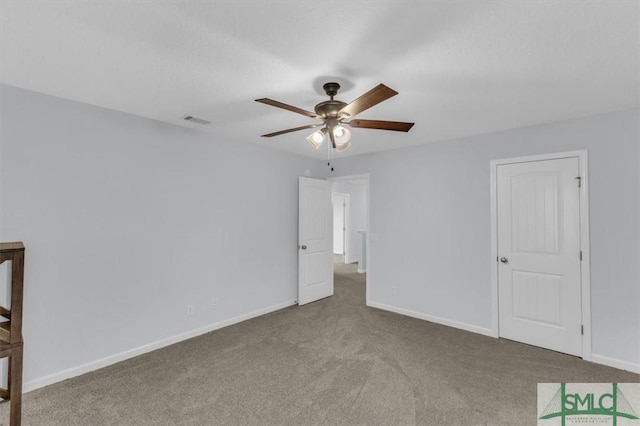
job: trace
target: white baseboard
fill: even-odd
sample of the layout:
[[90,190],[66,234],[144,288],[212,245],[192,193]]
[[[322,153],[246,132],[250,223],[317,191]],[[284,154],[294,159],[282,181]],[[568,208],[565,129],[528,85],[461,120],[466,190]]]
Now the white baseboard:
[[604,365],[640,374],[640,364],[634,363],[613,358],[595,354],[592,354],[592,358],[591,361],[595,363]]
[[[24,383],[23,388],[24,393],[64,380],[84,374],[173,344],[213,331],[282,309],[296,304],[296,300],[291,300],[228,319],[170,337],[148,344],[68,369]],[[493,330],[465,323],[425,314],[372,301],[367,301],[367,306],[460,329],[488,336],[493,337]],[[592,362],[640,374],[640,364],[630,362],[595,354],[592,354]]]
[[467,331],[491,337],[494,337],[494,333],[492,329],[477,326],[457,321],[421,313],[409,310],[372,301],[368,301],[367,306],[376,308],[423,320]]
[[173,336],[129,350],[68,369],[24,383],[23,388],[24,393],[64,380],[90,372],[161,348],[213,331],[260,316],[297,304],[295,300],[291,300],[218,322]]
[[[368,306],[396,313],[407,316],[432,322],[464,330],[492,337],[496,337],[492,329],[485,328],[456,321],[425,314],[405,309],[372,301],[366,301]],[[640,374],[640,364],[634,363],[596,354],[592,354],[591,362]]]
[[357,271],[358,273],[363,274],[367,272],[365,271],[367,270],[358,268]]

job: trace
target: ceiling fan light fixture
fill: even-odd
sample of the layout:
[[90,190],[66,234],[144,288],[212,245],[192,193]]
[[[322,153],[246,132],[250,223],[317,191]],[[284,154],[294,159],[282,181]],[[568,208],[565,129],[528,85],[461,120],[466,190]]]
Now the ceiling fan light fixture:
[[314,132],[306,138],[308,142],[312,145],[315,150],[319,149],[323,142],[325,137],[325,129],[321,129]]
[[350,130],[340,125],[333,128],[333,133],[335,141],[337,151],[344,151],[349,148],[350,144],[351,134]]
[[336,144],[336,151],[341,152],[345,151],[350,147],[351,143],[352,142],[348,141],[347,142],[340,145]]

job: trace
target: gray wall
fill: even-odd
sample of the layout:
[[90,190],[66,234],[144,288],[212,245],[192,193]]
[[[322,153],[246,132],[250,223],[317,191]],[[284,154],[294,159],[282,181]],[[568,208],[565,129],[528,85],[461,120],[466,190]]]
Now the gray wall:
[[[26,247],[24,334],[26,345],[24,378],[28,388],[39,384],[39,380],[72,369],[193,330],[297,299],[297,177],[321,164],[316,161],[243,143],[226,143],[204,133],[5,86],[0,86],[0,239],[4,241],[23,240]],[[195,304],[195,316],[186,316],[186,305]],[[211,309],[213,297],[220,299],[217,309]]]
[[[640,279],[638,267],[640,222],[639,129],[639,110],[632,110],[558,123],[537,126],[337,160],[336,173],[347,175],[370,172],[370,232],[379,234],[379,240],[371,242],[368,282],[372,302],[481,329],[491,329],[490,238],[490,160],[502,158],[585,149],[589,152],[592,312],[592,345],[594,357],[609,358],[640,367]],[[391,286],[397,287],[394,296]]]

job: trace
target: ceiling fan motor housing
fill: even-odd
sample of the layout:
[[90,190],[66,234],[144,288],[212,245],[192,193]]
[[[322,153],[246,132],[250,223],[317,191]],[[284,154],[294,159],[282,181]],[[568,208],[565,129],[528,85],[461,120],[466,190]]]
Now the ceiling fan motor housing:
[[338,100],[329,100],[320,103],[315,106],[315,111],[320,117],[324,118],[333,117],[337,117],[340,110],[347,105],[346,103]]
[[315,106],[315,112],[321,117],[325,119],[334,117],[333,118],[337,117],[340,110],[348,104],[344,102],[333,99],[338,92],[340,88],[339,84],[335,82],[328,82],[323,85],[323,88],[328,96],[330,96],[331,99],[320,103]]

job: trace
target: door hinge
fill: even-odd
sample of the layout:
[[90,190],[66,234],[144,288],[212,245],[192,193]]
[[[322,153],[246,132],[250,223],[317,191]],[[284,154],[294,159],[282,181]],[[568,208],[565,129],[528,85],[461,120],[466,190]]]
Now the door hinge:
[[575,177],[575,180],[577,180],[579,189],[581,187],[582,177],[578,176],[579,177]]
[[580,261],[584,260],[583,259],[583,253],[581,250],[579,254]]
[[496,257],[496,262],[499,262],[499,257]]
[[581,335],[584,335],[584,327],[585,326],[581,325]]

